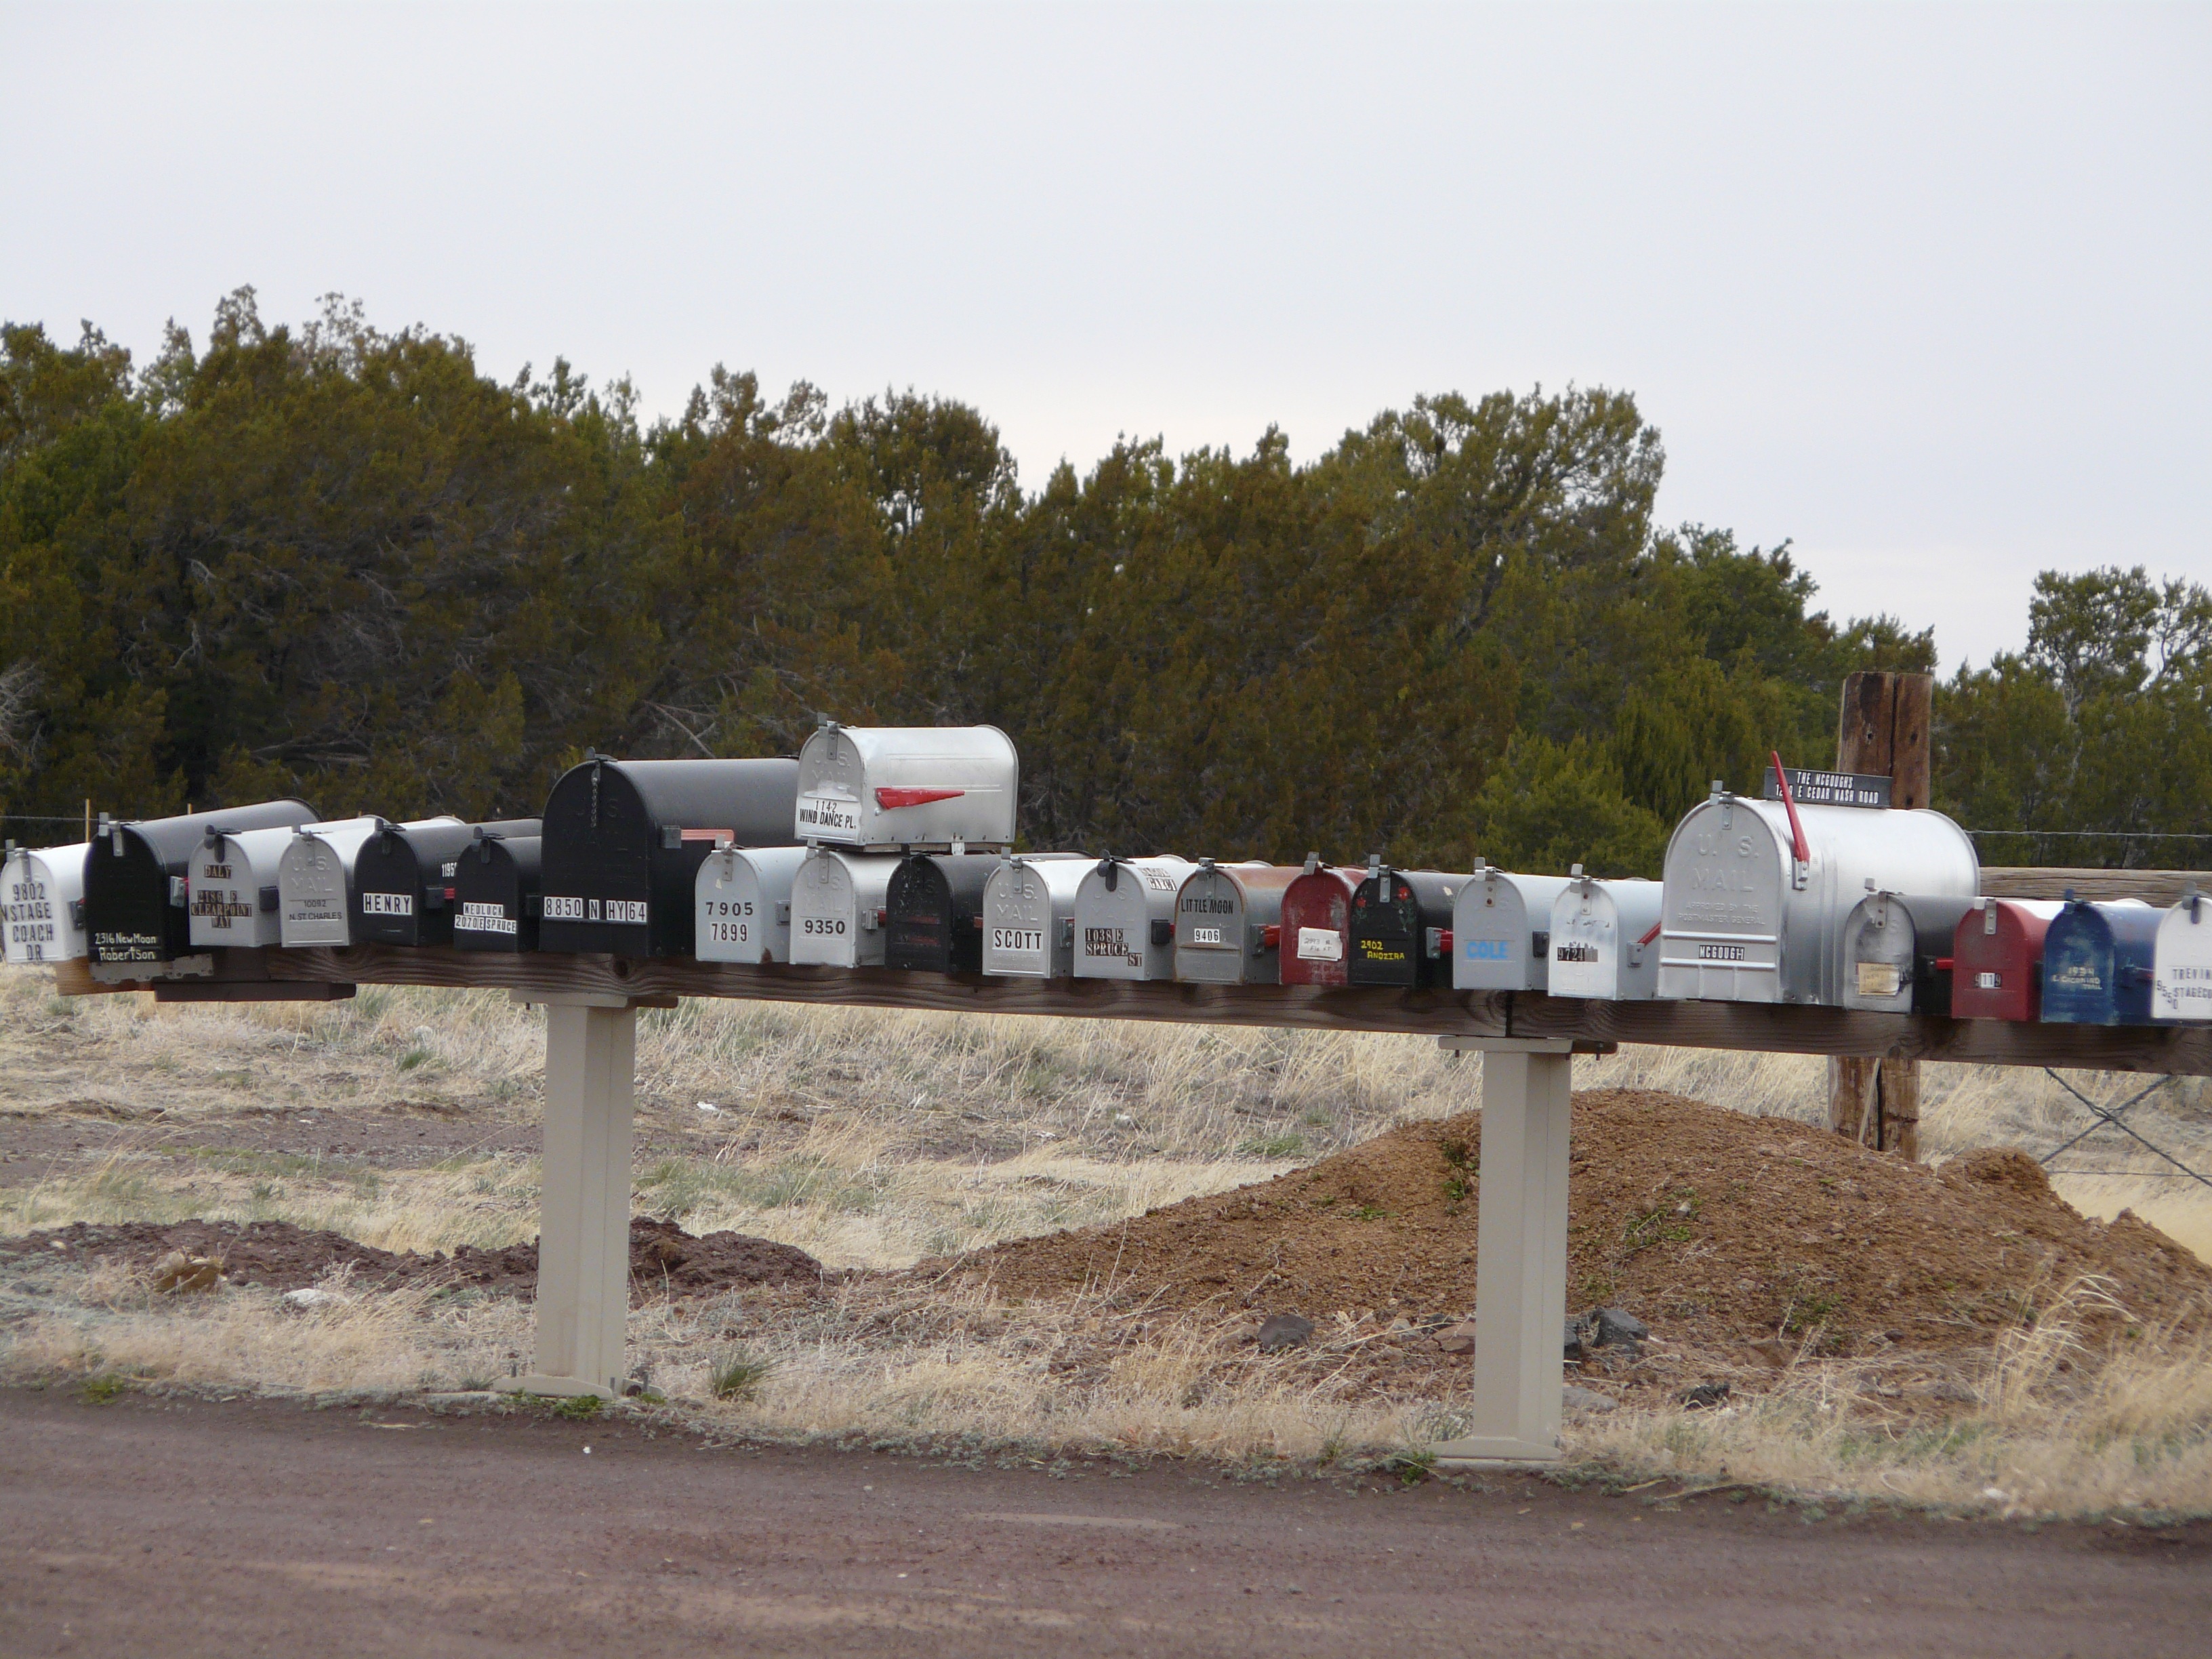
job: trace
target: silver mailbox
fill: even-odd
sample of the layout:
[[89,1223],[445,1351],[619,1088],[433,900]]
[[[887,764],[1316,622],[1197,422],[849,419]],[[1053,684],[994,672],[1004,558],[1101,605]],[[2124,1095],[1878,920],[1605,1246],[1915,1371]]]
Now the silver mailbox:
[[2152,1013],[2160,1021],[2212,1022],[2212,900],[2193,890],[2161,918],[2154,946]]
[[265,948],[284,944],[281,922],[281,878],[283,860],[296,839],[325,830],[347,830],[363,823],[374,829],[374,817],[296,827],[287,826],[233,831],[217,817],[211,819],[205,840],[194,853],[186,880],[191,945],[197,950],[216,947]]
[[793,877],[791,919],[791,961],[847,967],[882,964],[884,952],[886,900],[890,878],[902,861],[897,856],[866,854],[818,847],[809,850]]
[[1475,870],[1460,888],[1453,912],[1454,988],[1458,989],[1545,991],[1549,984],[1550,919],[1553,905],[1571,878],[1506,872],[1478,860]]
[[995,851],[1012,847],[1014,838],[1019,763],[1011,739],[995,727],[844,727],[831,721],[806,739],[799,757],[794,839],[877,851]]
[[1972,897],[1979,884],[1979,866],[1971,841],[1951,819],[1934,811],[1797,806],[1794,830],[1788,805],[1717,792],[1678,823],[1666,853],[1659,994],[1662,998],[1841,1005],[1844,925],[1872,883],[1876,889],[1936,897]]
[[1650,1000],[1656,993],[1662,894],[1661,883],[1638,879],[1601,880],[1583,877],[1577,865],[1567,885],[1553,901],[1549,926],[1548,995],[1612,1000]]
[[1875,889],[1853,906],[1843,926],[1838,981],[1842,1006],[1856,1009],[1952,1017],[1953,948],[1960,922],[1979,902],[1971,896],[1934,896],[1903,894]]
[[1173,978],[1176,896],[1194,866],[1179,856],[1162,855],[1140,859],[1106,859],[1087,867],[1078,889],[1074,911],[1074,976],[1130,980],[1163,980]]
[[1285,890],[1304,872],[1299,866],[1275,866],[1259,862],[1219,865],[1206,858],[1184,879],[1177,896],[1174,974],[1178,981],[1218,983],[1279,983],[1280,907]]
[[752,963],[791,962],[793,885],[807,849],[793,847],[743,848],[726,846],[710,854],[696,875],[696,957],[702,961]]
[[[282,849],[276,872],[278,943],[286,948],[349,945],[352,942],[349,908],[350,883],[360,848],[376,830],[379,819],[374,815],[299,827]],[[409,830],[460,823],[457,817],[442,816],[409,823],[400,827]]]
[[1074,904],[1083,881],[1096,867],[1080,858],[1050,858],[1036,861],[1010,854],[988,880],[983,895],[982,971],[988,975],[1050,978],[1071,976],[1074,969]]
[[4,898],[5,961],[13,966],[85,957],[88,952],[83,902],[83,873],[89,842],[39,850],[9,848],[0,880],[0,896]]

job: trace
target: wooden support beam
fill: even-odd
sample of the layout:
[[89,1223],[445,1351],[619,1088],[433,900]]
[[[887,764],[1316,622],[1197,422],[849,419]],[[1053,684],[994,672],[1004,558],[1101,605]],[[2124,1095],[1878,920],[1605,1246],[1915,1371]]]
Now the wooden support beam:
[[2059,900],[2069,890],[2085,901],[2104,901],[2133,898],[2165,908],[2180,902],[2191,890],[2212,894],[2212,871],[2086,869],[2028,866],[2025,867],[1985,867],[1982,872],[1982,891],[1996,897]]

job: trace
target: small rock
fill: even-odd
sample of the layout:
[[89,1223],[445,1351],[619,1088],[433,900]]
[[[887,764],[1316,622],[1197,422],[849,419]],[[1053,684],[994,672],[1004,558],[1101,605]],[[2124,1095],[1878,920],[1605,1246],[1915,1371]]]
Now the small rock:
[[1686,1390],[1680,1398],[1686,1409],[1697,1410],[1716,1407],[1725,1403],[1730,1396],[1731,1384],[1723,1381],[1696,1385]]
[[1567,1385],[1563,1391],[1563,1407],[1570,1415],[1581,1415],[1611,1412],[1616,1408],[1618,1401],[1601,1393],[1573,1385]]
[[1467,1320],[1449,1326],[1437,1334],[1437,1340],[1442,1351],[1448,1353],[1472,1353],[1475,1345],[1476,1331],[1474,1321]]
[[1310,1340],[1315,1328],[1312,1322],[1295,1313],[1284,1313],[1271,1316],[1261,1324],[1255,1334],[1257,1343],[1262,1352],[1272,1352],[1303,1345]]
[[1587,1357],[1586,1346],[1587,1337],[1585,1322],[1580,1319],[1571,1319],[1565,1324],[1563,1344],[1564,1358],[1570,1362],[1579,1362]]
[[1748,1345],[1751,1352],[1765,1364],[1774,1368],[1784,1368],[1790,1365],[1796,1357],[1797,1345],[1794,1342],[1778,1337],[1765,1339]]
[[289,1310],[307,1312],[326,1308],[348,1305],[349,1298],[333,1291],[318,1287],[306,1287],[286,1291],[280,1298],[280,1304]]
[[1595,1311],[1592,1319],[1596,1346],[1632,1345],[1650,1335],[1650,1328],[1634,1316],[1620,1308],[1601,1307]]

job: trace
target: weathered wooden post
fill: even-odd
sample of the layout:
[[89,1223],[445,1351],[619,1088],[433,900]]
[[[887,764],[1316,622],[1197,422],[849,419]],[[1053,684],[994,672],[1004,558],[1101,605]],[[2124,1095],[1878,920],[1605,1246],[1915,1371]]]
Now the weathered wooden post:
[[[1931,719],[1935,680],[1930,675],[1863,671],[1848,676],[1843,686],[1837,761],[1838,771],[1890,777],[1892,805],[1897,808],[1922,808],[1931,805]],[[1920,1081],[1917,1060],[1841,1056],[1828,1060],[1830,1127],[1869,1146],[1917,1159]]]

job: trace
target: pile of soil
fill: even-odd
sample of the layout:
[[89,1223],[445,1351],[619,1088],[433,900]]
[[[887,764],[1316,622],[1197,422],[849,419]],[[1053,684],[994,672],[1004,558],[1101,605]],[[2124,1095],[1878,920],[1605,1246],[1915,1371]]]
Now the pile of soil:
[[[1784,1338],[1826,1352],[1936,1351],[1986,1344],[1992,1333],[2046,1305],[2076,1278],[2094,1274],[2135,1322],[2193,1327],[2212,1316],[2212,1267],[2130,1213],[2106,1223],[2082,1217],[2055,1194],[2039,1164],[2018,1152],[1986,1150],[1954,1160],[1938,1173],[1788,1120],[1755,1118],[1658,1091],[1594,1091],[1574,1097],[1569,1190],[1569,1306],[1620,1305],[1677,1339],[1722,1352]],[[1009,1299],[1058,1298],[1085,1291],[1125,1308],[1233,1315],[1282,1310],[1419,1317],[1471,1310],[1474,1297],[1480,1113],[1406,1127],[1273,1182],[1169,1206],[1123,1223],[1006,1243],[916,1271],[988,1278]],[[2118,1330],[2130,1320],[2091,1310],[2091,1332]]]
[[[422,1279],[526,1297],[535,1294],[538,1253],[536,1242],[495,1249],[464,1246],[448,1255],[389,1252],[328,1232],[272,1221],[246,1224],[191,1220],[172,1224],[75,1224],[0,1242],[0,1262],[32,1257],[118,1257],[135,1266],[149,1267],[173,1251],[218,1261],[227,1283],[289,1290],[318,1285],[333,1268],[350,1268],[349,1282],[356,1287],[392,1289]],[[694,1237],[671,1222],[638,1218],[629,1226],[632,1302],[659,1296],[706,1294],[741,1285],[823,1283],[825,1269],[807,1253],[791,1246],[731,1231]]]

